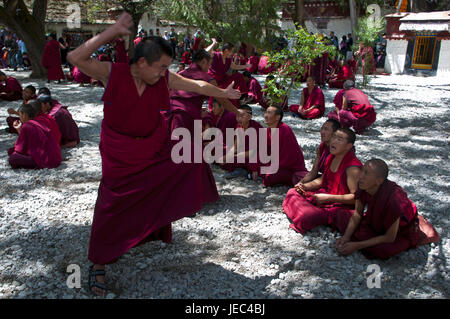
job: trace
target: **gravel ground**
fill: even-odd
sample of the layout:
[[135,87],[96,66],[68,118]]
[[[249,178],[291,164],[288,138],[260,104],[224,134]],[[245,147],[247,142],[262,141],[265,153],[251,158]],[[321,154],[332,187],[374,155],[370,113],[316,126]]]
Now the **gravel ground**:
[[[152,242],[129,251],[115,264],[107,268],[106,280],[110,290],[109,298],[420,298],[448,298],[450,270],[449,211],[450,83],[448,79],[405,76],[377,76],[366,90],[377,112],[377,122],[356,143],[358,157],[364,161],[376,156],[384,159],[390,167],[390,178],[403,187],[417,206],[420,213],[432,223],[441,235],[441,242],[410,250],[386,261],[369,261],[358,252],[348,257],[340,257],[333,248],[338,235],[325,227],[320,227],[303,236],[291,230],[281,206],[288,187],[265,188],[243,177],[227,180],[223,171],[213,168],[220,196],[220,201],[205,206],[194,218],[186,218],[173,223],[173,244]],[[7,161],[7,149],[13,145],[16,136],[4,132],[7,107],[20,104],[0,102],[0,220],[0,298],[92,298],[87,290],[87,254],[91,222],[101,174],[101,160],[98,148],[102,115],[101,88],[80,87],[76,84],[61,85],[50,84],[54,98],[68,106],[80,129],[81,144],[76,148],[63,151],[63,162],[58,168],[50,170],[12,170]],[[292,127],[304,152],[307,167],[311,169],[319,139],[319,131],[323,120],[301,121],[286,114],[284,121]],[[72,264],[80,265],[82,275],[82,288],[69,289],[66,282],[69,275],[66,268]],[[367,267],[376,263],[381,269],[381,288],[368,289],[367,280],[372,273]],[[27,72],[6,72],[22,79],[22,85],[44,86],[46,82],[27,79]],[[332,101],[337,89],[325,90],[327,113],[333,109]],[[260,107],[254,105],[254,119],[263,122],[263,114]],[[299,101],[298,90],[291,99],[291,103]],[[257,76],[262,83],[265,77]]]

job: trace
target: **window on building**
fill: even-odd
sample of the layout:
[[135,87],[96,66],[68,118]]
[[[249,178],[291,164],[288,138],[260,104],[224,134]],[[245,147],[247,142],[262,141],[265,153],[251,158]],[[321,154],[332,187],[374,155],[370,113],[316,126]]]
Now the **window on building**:
[[415,39],[413,57],[412,68],[421,69],[432,69],[433,60],[436,44],[436,36],[431,34],[418,33]]

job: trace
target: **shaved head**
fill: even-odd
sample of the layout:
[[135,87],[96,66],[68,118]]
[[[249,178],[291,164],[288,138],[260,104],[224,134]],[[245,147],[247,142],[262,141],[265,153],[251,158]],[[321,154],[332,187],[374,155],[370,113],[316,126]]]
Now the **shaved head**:
[[387,165],[383,160],[375,158],[372,158],[365,163],[369,165],[370,165],[374,168],[374,172],[375,172],[377,178],[381,178],[384,180],[386,180],[388,176],[389,170]]

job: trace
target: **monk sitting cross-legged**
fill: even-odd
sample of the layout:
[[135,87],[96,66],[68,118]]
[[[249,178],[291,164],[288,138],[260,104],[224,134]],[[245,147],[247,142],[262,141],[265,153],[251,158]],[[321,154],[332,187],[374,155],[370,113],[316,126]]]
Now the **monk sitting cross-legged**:
[[[264,116],[265,124],[268,126],[267,131],[267,144],[268,150],[272,153],[272,129],[278,129],[279,168],[277,172],[270,174],[262,174],[263,185],[267,187],[274,186],[278,184],[293,186],[293,175],[303,178],[307,173],[305,166],[303,152],[292,129],[286,124],[282,122],[283,116],[283,110],[279,107],[269,106],[266,111]],[[271,154],[273,156],[278,154]]]
[[42,122],[36,119],[36,110],[31,104],[25,104],[20,107],[18,111],[21,120],[14,123],[14,127],[18,131],[19,135],[14,145],[14,147],[8,150],[9,162],[13,169],[18,168],[34,169],[43,168],[54,168],[60,165],[62,158],[60,149],[49,128]]
[[[9,76],[9,77],[4,73],[0,70],[0,102],[1,100],[12,101],[16,101],[21,99],[22,95],[22,87],[18,80],[13,77]],[[3,86],[3,82],[5,83]]]
[[[264,127],[252,119],[252,108],[248,105],[243,105],[239,109],[245,111],[237,115],[237,123],[236,127],[242,134],[242,139],[238,141],[238,137],[235,135],[235,144],[230,151],[234,159],[234,163],[228,163],[224,160],[225,164],[221,165],[222,168],[230,172],[234,171],[238,168],[242,168],[247,170],[249,178],[252,178],[255,182],[258,178],[259,172],[258,154],[259,146],[258,140],[259,134],[259,129]],[[239,156],[244,157],[244,162],[240,164],[238,160]],[[239,143],[245,143],[241,150]]]
[[288,218],[292,221],[291,228],[303,234],[316,227],[322,225],[330,225],[338,214],[352,210],[354,206],[356,189],[360,172],[361,163],[357,158],[354,152],[355,133],[347,128],[340,128],[334,134],[330,144],[330,154],[326,161],[324,174],[320,177],[308,183],[297,183],[294,188],[289,190],[283,204],[283,208]]
[[61,134],[61,147],[64,148],[75,147],[80,141],[79,134],[79,130],[77,125],[73,119],[72,116],[66,107],[61,105],[56,99],[52,99],[50,90],[47,88],[41,88],[39,91],[39,96],[37,100],[41,103],[43,113],[47,114],[54,118],[58,126],[59,130]]
[[[355,213],[344,212],[336,216],[335,224],[337,228],[343,235],[336,243],[336,249],[343,255],[349,255],[358,250],[369,259],[387,259],[401,252],[425,243],[435,242],[439,240],[439,236],[434,229],[422,216],[418,215],[416,206],[407,196],[403,189],[395,183],[387,179],[388,175],[388,165],[380,159],[371,159],[365,163],[359,179],[359,189],[355,195]],[[367,212],[363,210],[367,204]]]
[[311,76],[306,79],[307,87],[303,89],[301,98],[300,105],[291,105],[290,109],[293,114],[298,116],[303,119],[313,119],[317,118],[322,117],[325,111],[325,102],[324,95],[321,89],[315,85],[315,79]]

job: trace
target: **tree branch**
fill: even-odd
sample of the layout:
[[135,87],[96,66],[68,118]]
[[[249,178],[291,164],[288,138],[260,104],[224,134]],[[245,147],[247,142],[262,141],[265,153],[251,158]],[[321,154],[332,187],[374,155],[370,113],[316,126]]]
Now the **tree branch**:
[[35,0],[33,4],[32,15],[37,21],[45,21],[47,9],[47,6],[48,0]]

